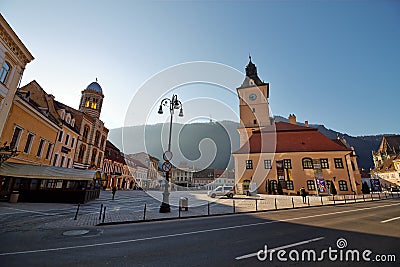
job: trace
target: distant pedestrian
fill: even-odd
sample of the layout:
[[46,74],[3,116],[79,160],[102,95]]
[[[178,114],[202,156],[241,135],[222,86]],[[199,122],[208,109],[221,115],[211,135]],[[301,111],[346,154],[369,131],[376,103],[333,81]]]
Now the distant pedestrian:
[[304,204],[308,203],[306,201],[306,199],[307,193],[304,187],[303,186],[300,190],[300,193],[302,197],[303,203]]
[[112,200],[114,200],[115,194],[117,190],[117,189],[115,185],[112,189]]

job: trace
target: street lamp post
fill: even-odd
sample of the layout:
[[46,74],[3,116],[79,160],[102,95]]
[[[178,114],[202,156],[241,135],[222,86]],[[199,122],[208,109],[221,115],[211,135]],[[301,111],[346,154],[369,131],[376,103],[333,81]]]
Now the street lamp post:
[[7,141],[6,144],[5,142],[1,148],[0,146],[0,167],[1,165],[1,164],[10,158],[14,157],[18,155],[18,152],[16,148],[12,148],[9,146],[7,146]]
[[158,112],[158,114],[163,114],[163,106],[169,107],[170,115],[169,141],[168,142],[168,150],[164,152],[163,157],[164,161],[163,166],[163,170],[165,173],[165,179],[163,197],[163,201],[160,207],[159,213],[166,213],[170,212],[169,197],[169,193],[168,189],[169,185],[169,178],[172,165],[169,161],[172,159],[171,144],[171,140],[173,120],[174,109],[180,109],[179,116],[182,117],[183,115],[183,109],[181,101],[178,100],[177,95],[173,95],[171,99],[165,97],[161,102]]

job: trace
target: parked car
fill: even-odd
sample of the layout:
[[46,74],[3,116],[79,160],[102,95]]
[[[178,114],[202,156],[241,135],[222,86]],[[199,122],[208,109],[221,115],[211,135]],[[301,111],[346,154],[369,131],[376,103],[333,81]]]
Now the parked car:
[[210,191],[208,191],[208,196],[211,196],[209,197],[214,198],[218,196],[226,196],[229,198],[233,198],[234,194],[234,190],[233,186],[219,186],[214,189]]

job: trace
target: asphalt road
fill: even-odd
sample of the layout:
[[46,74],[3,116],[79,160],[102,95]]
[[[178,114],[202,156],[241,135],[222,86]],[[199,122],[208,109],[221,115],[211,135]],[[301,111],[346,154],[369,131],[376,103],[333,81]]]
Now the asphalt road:
[[[59,229],[35,231],[15,231],[2,234],[0,246],[0,266],[183,266],[311,266],[321,266],[322,262],[314,262],[311,250],[315,251],[316,259],[322,259],[323,265],[336,266],[350,266],[370,264],[372,266],[399,266],[400,258],[400,200],[385,200],[384,201],[325,207],[317,207],[293,210],[273,211],[263,213],[245,214],[216,217],[141,223],[72,229]],[[260,253],[258,258],[257,252],[266,248],[275,250],[275,252]],[[352,257],[356,257],[357,252],[361,261],[354,261]],[[87,230],[80,232],[67,232],[71,230]],[[383,259],[390,261],[385,263],[376,261]]]

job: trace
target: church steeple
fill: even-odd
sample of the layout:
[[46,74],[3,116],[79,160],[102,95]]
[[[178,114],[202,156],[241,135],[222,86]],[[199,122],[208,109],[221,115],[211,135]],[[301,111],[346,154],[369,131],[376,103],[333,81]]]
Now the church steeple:
[[255,64],[252,61],[251,55],[249,53],[249,62],[246,66],[245,68],[246,74],[245,80],[243,82],[241,87],[261,86],[265,84],[258,76],[257,72],[257,68]]

